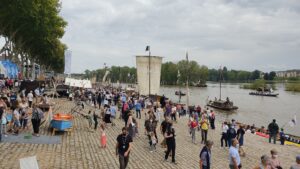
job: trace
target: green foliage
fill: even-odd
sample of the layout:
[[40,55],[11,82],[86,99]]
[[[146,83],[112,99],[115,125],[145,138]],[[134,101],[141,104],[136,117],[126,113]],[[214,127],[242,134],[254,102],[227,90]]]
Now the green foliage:
[[286,92],[287,91],[300,92],[300,83],[287,83],[285,87]]
[[[221,80],[224,81],[238,81],[245,82],[252,81],[258,79],[259,79],[260,73],[261,72],[257,70],[253,72],[244,71],[232,70],[228,71],[226,67],[224,67],[223,70],[222,75],[223,75]],[[211,81],[219,81],[220,75],[220,74],[219,70],[214,69],[210,69],[208,75],[208,80]]]
[[[169,62],[163,63],[161,69],[161,84],[168,85],[186,84],[187,77],[191,83],[196,83],[201,80],[202,83],[205,83],[208,77],[208,68],[205,66],[199,66],[197,62],[193,61],[188,62],[184,60],[183,60],[177,63]],[[112,80],[110,81],[114,83],[118,81],[124,83],[133,83],[137,82],[136,68],[124,66],[125,67],[113,66],[112,67],[107,69],[111,72],[110,73],[107,78]],[[97,70],[92,70],[94,71],[86,70],[84,73],[84,78],[88,78],[89,79],[95,76],[97,81],[102,81],[102,79],[105,73],[106,69],[99,69]],[[178,71],[180,72],[180,76],[178,78]]]
[[259,88],[263,87],[263,88],[267,87],[266,82],[266,81],[262,79],[257,79],[259,80],[254,81],[254,83],[242,85],[241,88],[245,89],[249,89],[256,90]]
[[[161,83],[165,85],[174,85],[178,82],[179,83],[178,79],[177,78],[178,72],[178,68],[177,64],[176,64],[172,62],[167,62],[163,64],[162,63],[161,74]],[[179,73],[182,74],[182,72]]]
[[276,76],[276,72],[272,71],[269,73],[269,80],[274,80]]
[[1,35],[7,38],[14,44],[15,48],[21,54],[25,53],[29,55],[29,59],[59,72],[62,72],[64,63],[64,51],[67,47],[60,40],[64,34],[64,29],[67,24],[59,15],[60,9],[60,5],[59,0],[1,0],[0,11],[0,35]]

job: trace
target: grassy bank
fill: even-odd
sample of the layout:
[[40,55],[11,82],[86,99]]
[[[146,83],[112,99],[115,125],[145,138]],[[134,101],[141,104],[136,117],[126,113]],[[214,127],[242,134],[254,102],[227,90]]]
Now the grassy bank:
[[300,92],[300,83],[290,83],[286,84],[285,90],[287,91]]
[[261,79],[254,81],[253,83],[241,85],[240,88],[245,89],[257,90],[259,88],[271,88],[272,90],[276,90],[276,85],[275,87],[274,83],[268,84],[267,83],[265,80]]

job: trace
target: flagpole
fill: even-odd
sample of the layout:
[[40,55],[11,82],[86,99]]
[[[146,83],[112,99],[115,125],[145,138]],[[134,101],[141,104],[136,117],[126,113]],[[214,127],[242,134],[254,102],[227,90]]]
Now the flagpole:
[[151,63],[150,65],[151,61],[150,63],[151,56],[150,45],[149,47],[149,66],[148,64],[149,68],[149,97],[150,99],[151,89],[151,84],[150,80],[151,79],[150,76],[151,78],[150,73],[151,67],[150,69]]

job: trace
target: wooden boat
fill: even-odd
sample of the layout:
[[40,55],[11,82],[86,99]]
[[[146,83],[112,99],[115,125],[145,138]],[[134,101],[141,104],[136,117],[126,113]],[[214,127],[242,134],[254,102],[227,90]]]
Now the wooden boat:
[[216,100],[214,101],[210,100],[207,104],[207,106],[208,106],[219,109],[228,111],[233,110],[239,109],[238,108],[238,107],[233,105],[233,102],[220,100]]
[[199,87],[207,87],[207,84],[197,84],[194,86]]
[[55,131],[71,131],[71,130],[73,126],[73,124],[72,119],[73,119],[72,115],[68,114],[63,114],[60,113],[53,115],[53,119],[51,121],[50,125],[53,129],[53,131],[52,135],[56,134],[55,133]]
[[255,132],[256,135],[266,138],[269,138],[269,135],[261,132]]
[[289,141],[285,141],[285,143],[283,144],[288,145],[296,146],[300,148],[300,143],[296,143]]
[[193,84],[193,86],[198,87],[207,87],[207,85],[205,81],[203,81],[199,80],[198,82]]
[[185,96],[186,94],[186,93],[179,91],[175,91],[175,95]]
[[233,105],[233,101],[230,101],[228,97],[227,96],[226,100],[222,100],[221,97],[222,99],[222,83],[221,79],[223,79],[222,69],[220,67],[219,73],[220,71],[220,88],[219,86],[220,90],[220,94],[219,99],[215,98],[215,101],[211,100],[207,102],[207,106],[219,109],[228,111],[233,110],[239,109],[238,108],[238,107]]
[[280,94],[277,93],[273,93],[259,92],[250,92],[249,95],[263,96],[274,97],[276,97]]

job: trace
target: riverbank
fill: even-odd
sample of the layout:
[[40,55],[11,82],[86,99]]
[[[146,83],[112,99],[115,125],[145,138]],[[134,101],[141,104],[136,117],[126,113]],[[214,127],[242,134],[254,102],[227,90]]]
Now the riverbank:
[[286,84],[286,89],[284,90],[289,91],[296,92],[300,92],[300,83],[290,83]]
[[[13,168],[19,168],[19,164],[18,159],[26,157],[36,155],[40,169],[80,168],[86,169],[91,168],[103,169],[112,168],[119,168],[119,163],[115,153],[116,136],[121,133],[121,129],[125,123],[121,120],[115,119],[116,126],[112,127],[109,124],[106,131],[108,147],[105,149],[100,148],[100,135],[99,128],[95,133],[87,129],[88,123],[87,119],[79,115],[75,115],[74,122],[75,127],[70,136],[65,133],[59,132],[55,135],[62,137],[62,144],[28,144],[0,143],[0,157],[2,160],[0,167],[4,169]],[[198,168],[199,162],[199,153],[203,145],[200,144],[200,132],[196,132],[196,138],[197,144],[193,144],[188,133],[187,121],[187,117],[180,118],[174,125],[176,132],[176,154],[177,166],[169,162],[163,162],[164,150],[159,145],[154,153],[150,153],[147,138],[144,134],[143,123],[144,125],[144,117],[142,112],[142,120],[138,119],[140,126],[139,130],[140,135],[134,139],[132,152],[131,153],[128,168],[151,169],[165,168],[174,169],[191,169]],[[269,144],[267,139],[251,134],[245,134],[245,144],[244,149],[246,153],[246,157],[242,157],[243,168],[252,168],[259,163],[261,154],[268,154],[272,148],[276,148],[279,152],[279,158],[284,168],[288,168],[295,160],[295,156],[300,150],[299,148],[292,146],[284,146]],[[209,130],[208,135],[208,139],[214,140],[214,146],[212,150],[212,169],[220,169],[228,166],[228,148],[220,148],[221,126],[221,119],[217,119],[216,126],[216,130]],[[63,100],[56,100],[58,109],[57,112],[69,112],[75,103]],[[51,133],[46,126],[50,124],[46,124],[41,129],[41,135],[45,135],[51,137]],[[162,135],[159,133],[159,143],[162,139]],[[86,113],[89,109],[85,109]]]

